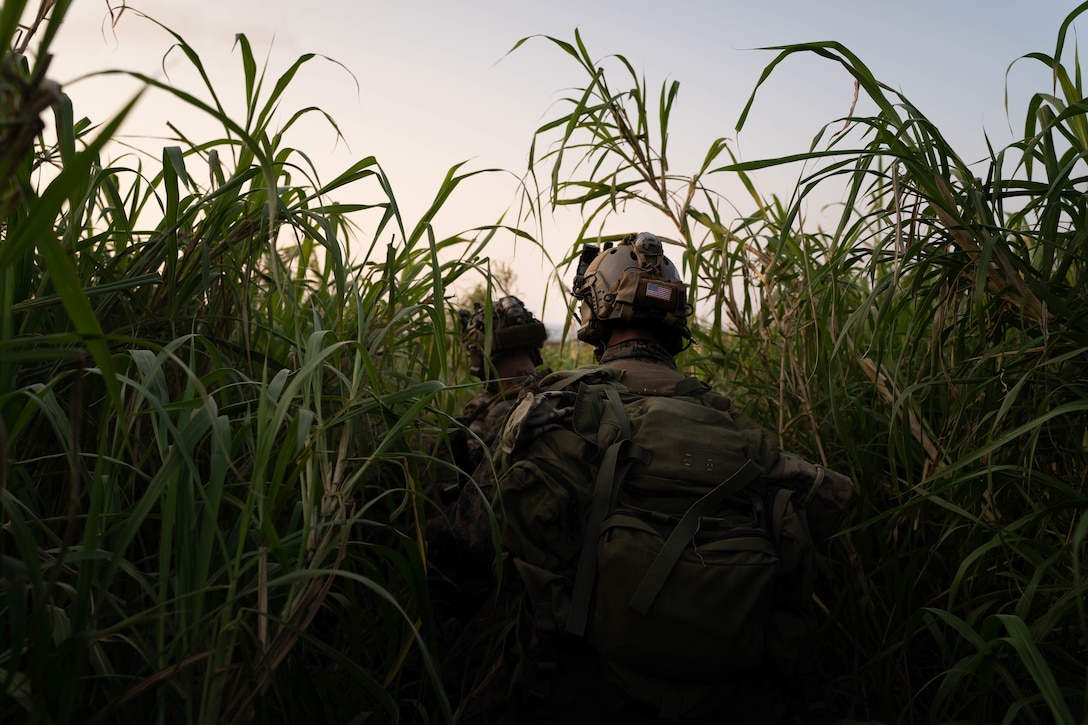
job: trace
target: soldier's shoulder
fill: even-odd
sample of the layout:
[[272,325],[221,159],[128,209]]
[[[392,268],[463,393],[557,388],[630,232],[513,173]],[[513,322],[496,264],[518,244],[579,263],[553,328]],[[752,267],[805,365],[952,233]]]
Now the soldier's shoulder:
[[568,390],[546,390],[534,392],[525,392],[505,417],[500,437],[501,450],[507,454],[511,453],[552,430],[569,427],[576,396],[575,392]]
[[470,423],[487,415],[488,411],[494,407],[496,403],[501,402],[502,398],[496,391],[489,390],[476,394],[467,401],[462,410],[462,416],[465,421]]

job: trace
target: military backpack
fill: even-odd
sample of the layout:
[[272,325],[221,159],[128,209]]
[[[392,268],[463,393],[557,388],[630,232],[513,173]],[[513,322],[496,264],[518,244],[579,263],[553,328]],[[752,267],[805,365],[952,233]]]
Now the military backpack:
[[504,544],[526,589],[525,618],[532,625],[518,635],[525,655],[516,678],[527,687],[546,689],[558,648],[571,638],[581,638],[603,659],[614,682],[671,721],[715,708],[715,694],[732,676],[761,670],[788,678],[811,627],[811,598],[815,575],[815,552],[799,491],[765,477],[780,453],[763,430],[732,416],[729,401],[693,377],[681,381],[672,396],[641,396],[627,391],[614,368],[590,367],[551,374],[541,382],[541,392],[524,395],[505,421],[495,462],[499,481],[494,507]]

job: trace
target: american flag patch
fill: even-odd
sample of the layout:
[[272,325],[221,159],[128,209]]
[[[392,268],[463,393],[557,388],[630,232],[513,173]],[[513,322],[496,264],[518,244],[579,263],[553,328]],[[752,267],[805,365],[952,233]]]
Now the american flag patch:
[[672,290],[668,287],[649,282],[646,284],[646,296],[668,302],[671,301]]

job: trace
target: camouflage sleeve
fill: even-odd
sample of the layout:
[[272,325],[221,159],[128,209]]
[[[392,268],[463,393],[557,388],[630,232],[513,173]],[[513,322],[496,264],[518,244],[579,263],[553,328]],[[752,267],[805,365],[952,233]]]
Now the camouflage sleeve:
[[[856,489],[854,483],[849,477],[809,461],[797,455],[781,451],[770,435],[754,422],[740,414],[730,411],[735,424],[747,434],[752,444],[752,454],[765,469],[764,477],[801,494],[811,534],[817,543],[823,542],[839,530],[852,504]],[[724,410],[730,410],[731,406],[727,399]]]
[[486,457],[477,468],[470,482],[464,486],[451,511],[451,533],[462,553],[472,561],[489,567],[495,556],[493,533],[493,517],[490,506],[494,486],[492,468]]
[[444,513],[429,520],[427,525],[428,561],[435,601],[450,608],[454,616],[465,621],[473,619],[497,593],[497,565],[501,560],[496,551],[496,536],[488,500],[492,486],[489,481],[491,467],[485,463],[476,472],[484,481],[467,480],[456,497],[445,509]]
[[784,485],[798,491],[802,496],[810,530],[815,541],[822,542],[839,530],[854,498],[855,486],[849,477],[808,461],[790,453],[780,452],[774,466],[765,474],[766,478],[779,481]]

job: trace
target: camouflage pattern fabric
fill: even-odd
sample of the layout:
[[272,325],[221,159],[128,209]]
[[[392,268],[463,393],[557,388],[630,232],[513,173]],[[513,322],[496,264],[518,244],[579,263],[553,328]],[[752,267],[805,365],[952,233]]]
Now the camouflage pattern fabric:
[[[515,650],[522,645],[511,632],[506,647],[489,669],[483,681],[461,705],[461,714],[473,722],[504,723],[597,723],[602,722],[659,723],[658,713],[630,699],[585,652],[573,651],[562,654],[550,693],[545,699],[525,695],[514,672],[520,659]],[[489,459],[485,457],[450,509],[449,547],[456,555],[460,591],[472,601],[477,615],[473,629],[502,624],[502,617],[510,617],[523,593],[509,557],[502,556],[504,595],[496,597],[496,533],[492,524],[492,504],[496,487]],[[671,395],[684,376],[677,371],[673,357],[663,346],[644,340],[631,340],[606,349],[599,364],[623,371],[622,385],[641,395]],[[784,701],[772,691],[772,675],[754,672],[722,686],[736,695],[725,700],[731,704],[707,719],[687,721],[690,725],[715,722],[791,722],[783,717]],[[821,497],[820,489],[826,488],[826,506],[835,520],[824,528],[832,532],[840,522],[852,485],[848,479],[782,452],[770,476],[793,480],[802,491],[810,483],[814,497]],[[507,396],[500,404],[481,395],[473,408],[473,420],[481,422],[479,438],[493,445],[501,424],[522,393],[534,387],[522,386],[517,395]],[[756,708],[748,713],[738,710],[741,706]],[[495,602],[495,608],[484,608],[484,602]],[[463,666],[463,661],[455,661],[454,667]]]
[[[467,465],[475,471],[471,478],[452,483],[455,494],[427,524],[428,559],[434,607],[459,623],[460,631],[444,660],[446,686],[451,696],[469,687],[462,680],[476,672],[485,672],[487,686],[484,691],[505,696],[505,686],[495,686],[495,679],[506,675],[506,671],[487,660],[489,632],[508,619],[511,599],[496,597],[496,551],[492,536],[489,505],[494,486],[488,453],[508,412],[524,393],[536,390],[543,372],[501,386],[493,380],[485,390],[467,403],[459,421],[474,434],[467,437]],[[487,709],[493,711],[502,706],[490,704]]]
[[490,501],[493,488],[486,453],[492,446],[509,411],[525,392],[537,392],[540,379],[550,371],[546,370],[514,381],[507,381],[502,385],[493,381],[487,385],[485,391],[471,398],[459,420],[473,435],[467,437],[466,443],[468,460],[463,463],[467,472],[473,473],[469,485],[456,484],[456,493],[441,515],[433,518],[428,522],[428,539],[431,543],[432,561],[437,565],[447,563],[454,568],[491,569],[487,563],[494,555],[488,514],[484,501]]

